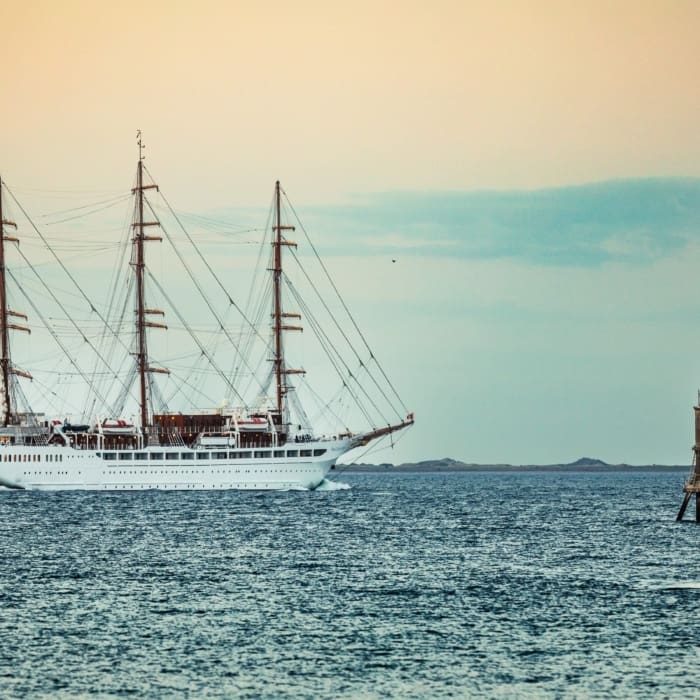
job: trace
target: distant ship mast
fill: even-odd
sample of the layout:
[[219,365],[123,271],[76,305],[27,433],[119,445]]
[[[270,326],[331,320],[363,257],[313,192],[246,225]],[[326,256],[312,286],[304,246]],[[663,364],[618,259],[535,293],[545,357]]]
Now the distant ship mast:
[[132,241],[132,263],[134,267],[136,278],[136,318],[137,346],[136,359],[139,377],[140,390],[139,395],[141,429],[145,429],[150,425],[148,406],[148,373],[155,372],[169,374],[169,370],[151,367],[148,362],[146,328],[151,327],[167,329],[166,325],[148,320],[146,315],[153,314],[163,316],[164,312],[158,309],[145,308],[144,278],[145,266],[144,243],[148,241],[162,241],[162,237],[158,236],[145,235],[144,231],[147,226],[160,226],[159,221],[144,221],[144,191],[150,189],[158,189],[157,184],[143,185],[143,173],[144,147],[140,129],[137,133],[137,142],[139,149],[139,158],[137,168],[137,185],[131,192],[136,195],[135,220],[132,226],[135,232]]
[[284,400],[289,388],[285,376],[292,374],[305,374],[304,370],[287,368],[285,364],[282,333],[286,331],[304,331],[302,326],[285,324],[283,320],[291,318],[302,319],[299,313],[286,313],[282,311],[281,283],[282,279],[282,246],[297,247],[296,243],[283,239],[282,232],[286,230],[295,231],[295,226],[281,225],[281,193],[280,182],[276,180],[275,189],[275,222],[272,228],[274,234],[272,243],[273,249],[273,265],[272,269],[273,281],[273,320],[274,354],[273,359],[276,382],[276,408],[282,424],[286,422],[284,414],[285,405]]
[[3,426],[6,427],[17,420],[16,410],[12,402],[12,393],[10,389],[10,375],[19,375],[31,379],[31,374],[14,368],[11,361],[10,352],[9,330],[12,329],[30,333],[30,328],[8,321],[8,317],[18,317],[27,320],[27,315],[9,309],[7,297],[5,254],[5,242],[10,241],[19,244],[19,238],[7,235],[5,231],[6,227],[17,228],[15,223],[4,218],[2,207],[2,182],[0,178],[0,325],[1,347],[0,367],[3,385],[2,392]]

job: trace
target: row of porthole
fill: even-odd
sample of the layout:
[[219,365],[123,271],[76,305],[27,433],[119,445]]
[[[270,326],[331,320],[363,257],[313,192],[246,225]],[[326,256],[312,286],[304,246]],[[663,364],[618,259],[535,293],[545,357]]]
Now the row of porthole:
[[[105,471],[103,470],[102,474],[115,475],[124,475],[131,476],[140,474],[145,475],[157,474],[174,475],[207,474],[204,470],[200,471],[196,470],[171,470],[159,470],[148,471],[140,470],[113,470]],[[259,473],[283,473],[313,471],[310,469],[281,469],[277,470],[255,470]],[[221,471],[217,470],[216,474],[229,474],[233,473],[238,474],[242,472],[240,470],[230,471]],[[247,469],[244,473],[248,474],[251,470]],[[214,474],[212,471],[210,475]]]
[[[142,475],[157,474],[157,471],[151,472],[141,470],[139,471],[109,471],[107,472],[103,470],[102,475],[108,475],[113,476],[117,474],[122,475],[132,476],[140,474]],[[50,471],[42,472],[43,471],[29,472],[25,471],[22,475],[29,476],[57,476],[68,475],[69,472],[63,471],[54,472]],[[159,474],[171,475],[200,474],[204,475],[205,471],[166,471],[161,470]],[[290,473],[288,468],[283,470],[265,470],[260,473]],[[217,471],[216,474],[232,474],[230,473],[241,474],[240,469],[234,472],[228,471]],[[313,471],[311,470],[298,469],[290,471],[296,472]],[[246,474],[250,473],[250,470],[245,470]],[[81,475],[80,470],[77,475]]]
[[[2,454],[2,462],[41,462],[42,454],[28,454]],[[46,461],[50,462],[54,461],[61,462],[63,461],[63,455],[50,455],[46,455]]]
[[[244,487],[247,489],[264,489],[268,488],[273,489],[277,489],[281,486],[295,486],[291,483],[283,484],[242,484],[221,484],[217,486],[216,484],[178,484],[177,486],[181,489],[185,488],[189,489],[202,488],[236,488],[240,489]],[[109,490],[109,489],[120,490],[132,490],[136,488],[145,489],[157,489],[161,488],[172,490],[173,484],[156,485],[148,484],[141,484],[141,486],[113,484],[105,484],[103,488]]]
[[[165,470],[154,470],[150,471],[146,470],[118,470],[120,471],[113,470],[105,471],[103,470],[102,474],[117,475],[115,474],[124,475],[134,475],[143,474],[141,475],[162,474],[200,474],[204,475],[206,473],[204,470],[200,471],[196,470],[180,470],[182,471],[175,470],[171,471]],[[239,471],[235,472],[239,474]]]
[[[157,452],[152,453],[142,452],[122,452],[100,451],[95,454],[107,461],[127,460],[144,461],[149,459],[153,461],[174,460],[178,459],[185,460],[194,460],[196,455],[196,460],[239,459],[268,459],[272,457],[271,451],[219,452],[204,452],[198,451],[183,453],[171,452],[167,453]],[[313,450],[289,450],[286,454],[286,458],[311,457],[323,456],[328,450],[325,449],[317,449]],[[286,453],[282,450],[274,452],[274,457],[284,458]]]

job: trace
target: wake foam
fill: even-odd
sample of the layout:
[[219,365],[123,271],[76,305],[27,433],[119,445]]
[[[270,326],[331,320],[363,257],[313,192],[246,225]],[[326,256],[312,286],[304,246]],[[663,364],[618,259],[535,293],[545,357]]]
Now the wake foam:
[[317,491],[331,491],[351,489],[351,485],[343,482],[339,482],[327,479],[325,479],[314,489]]

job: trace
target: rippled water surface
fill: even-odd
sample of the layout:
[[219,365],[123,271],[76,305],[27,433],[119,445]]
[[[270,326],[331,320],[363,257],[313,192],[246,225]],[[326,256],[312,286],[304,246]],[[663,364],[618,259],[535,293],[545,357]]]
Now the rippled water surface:
[[311,492],[263,493],[227,492],[175,493],[0,493],[0,697],[360,697],[364,698],[536,696],[649,697],[698,693],[693,671],[699,660],[700,561],[697,556],[700,527],[675,524],[684,474],[345,474],[332,477],[352,488]]

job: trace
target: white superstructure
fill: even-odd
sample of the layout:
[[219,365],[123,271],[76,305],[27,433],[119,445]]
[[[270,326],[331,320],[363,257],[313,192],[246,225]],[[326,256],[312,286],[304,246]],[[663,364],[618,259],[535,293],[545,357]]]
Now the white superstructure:
[[189,449],[182,447],[149,447],[139,450],[103,450],[79,449],[58,445],[40,446],[10,445],[0,446],[0,485],[7,488],[37,490],[134,490],[151,489],[174,490],[219,489],[251,489],[255,490],[314,489],[321,483],[340,455],[352,448],[354,439],[346,438],[291,444],[283,448],[237,449]]

